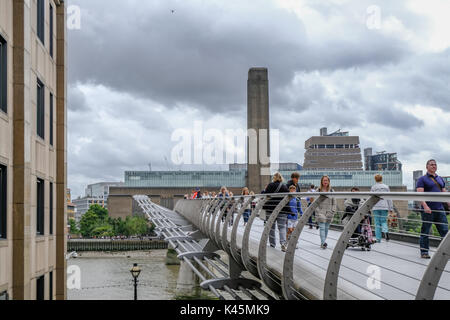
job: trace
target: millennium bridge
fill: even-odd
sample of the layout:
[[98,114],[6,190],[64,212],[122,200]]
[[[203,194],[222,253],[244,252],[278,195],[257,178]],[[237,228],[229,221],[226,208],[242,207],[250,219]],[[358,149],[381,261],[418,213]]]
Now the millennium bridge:
[[[160,237],[168,242],[177,253],[181,261],[179,281],[183,282],[193,274],[197,276],[203,289],[209,290],[220,299],[235,299],[342,300],[413,300],[450,299],[450,268],[447,264],[450,257],[450,233],[444,238],[430,236],[430,260],[421,259],[419,248],[419,237],[404,231],[390,232],[391,240],[373,244],[370,251],[348,247],[349,240],[362,220],[380,199],[392,200],[450,202],[450,196],[442,193],[346,193],[335,192],[331,193],[314,193],[315,201],[305,210],[289,239],[286,252],[270,247],[268,242],[271,228],[279,214],[293,197],[302,198],[311,197],[311,193],[270,194],[197,200],[179,200],[173,211],[153,203],[147,196],[133,196],[137,206],[155,226]],[[332,225],[327,238],[328,247],[325,251],[320,246],[319,230],[308,228],[308,221],[317,206],[327,198],[341,199],[356,198],[365,200],[363,204],[353,215],[345,226],[338,223]],[[272,198],[276,198],[278,204],[269,216],[264,217],[264,205]],[[252,208],[248,222],[244,227],[243,214],[247,208]]]

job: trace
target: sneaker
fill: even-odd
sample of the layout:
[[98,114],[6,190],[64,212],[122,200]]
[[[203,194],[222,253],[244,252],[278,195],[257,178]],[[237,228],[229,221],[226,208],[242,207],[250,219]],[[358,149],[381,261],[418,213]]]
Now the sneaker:
[[389,235],[389,233],[385,233],[385,237],[387,242],[390,240]]
[[327,244],[327,243],[325,243],[323,244],[326,249],[328,245]]
[[426,259],[430,259],[432,258],[428,255],[430,254],[423,254],[422,253],[421,258]]
[[281,245],[281,250],[282,252],[286,252],[287,249],[286,245],[282,244],[284,245]]
[[326,249],[327,248],[324,243],[323,245],[322,243],[321,247],[322,249]]

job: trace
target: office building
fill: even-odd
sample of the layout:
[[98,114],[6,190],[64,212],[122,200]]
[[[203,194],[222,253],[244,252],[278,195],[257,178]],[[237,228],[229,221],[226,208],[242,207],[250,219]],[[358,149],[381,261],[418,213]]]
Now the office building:
[[29,300],[66,299],[66,293],[66,162],[66,110],[66,46],[65,31],[66,23],[64,0],[0,0],[0,7],[0,275],[0,299]]
[[402,164],[397,157],[397,153],[386,153],[385,151],[381,152],[377,152],[376,154],[372,154],[372,148],[366,148],[364,150],[365,170],[372,171],[402,171]]
[[72,200],[72,201],[76,208],[74,215],[74,217],[77,223],[80,222],[82,216],[89,210],[92,205],[99,205],[104,208],[106,207],[104,198],[102,197],[82,197],[84,198],[80,198]]
[[305,142],[305,147],[306,151],[304,157],[305,157],[303,167],[304,170],[358,170],[362,170],[362,161],[360,145],[360,141],[358,136],[349,136],[349,132],[342,132],[339,130],[330,134],[327,133],[327,128],[322,128],[320,131],[321,136],[313,136]]

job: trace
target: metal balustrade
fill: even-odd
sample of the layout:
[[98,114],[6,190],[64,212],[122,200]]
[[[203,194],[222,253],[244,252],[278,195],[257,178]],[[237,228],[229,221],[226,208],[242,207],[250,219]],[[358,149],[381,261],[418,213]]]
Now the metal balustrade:
[[[160,238],[166,240],[177,253],[180,260],[186,263],[202,282],[200,285],[203,289],[208,289],[217,297],[222,300],[228,298],[237,300],[250,299],[254,300],[265,299],[274,299],[271,295],[261,288],[261,284],[254,280],[245,278],[240,275],[240,271],[236,270],[231,261],[228,266],[217,253],[213,253],[219,249],[210,243],[202,244],[197,240],[203,237],[196,237],[194,232],[188,232],[183,229],[190,227],[187,223],[179,218],[176,213],[151,202],[147,196],[142,196],[138,195],[133,197],[142,211],[152,223],[156,226],[155,230],[159,233]],[[203,203],[199,211],[206,210],[207,206]],[[193,224],[199,224],[198,219],[194,219]],[[224,295],[220,291],[225,291],[228,295]],[[216,241],[215,244],[220,246],[220,243]]]
[[[403,231],[402,236],[416,237],[417,245],[406,242],[392,240],[383,244],[374,244],[370,253],[347,249],[348,242],[363,219],[380,199],[408,201],[425,201],[450,202],[450,195],[443,193],[347,193],[333,192],[331,193],[296,193],[246,196],[197,200],[180,200],[176,205],[175,210],[199,229],[204,236],[212,240],[218,249],[225,251],[237,265],[257,277],[279,297],[289,299],[450,299],[450,269],[447,265],[450,255],[450,242],[448,233],[446,238],[434,237],[441,242],[437,248],[429,248],[433,256],[431,260],[420,259],[418,239],[417,235]],[[326,250],[320,250],[317,230],[307,230],[308,219],[323,201],[330,199],[364,199],[365,201],[345,226],[341,226],[342,231],[330,230],[328,238],[333,244]],[[304,198],[315,197],[314,203],[306,208],[288,242],[286,253],[267,246],[271,228],[279,214],[285,214],[285,206],[292,197]],[[252,201],[256,203],[245,228],[240,224],[245,208],[251,208]],[[369,274],[363,268],[367,266],[380,270],[380,278]],[[270,214],[263,223],[259,217],[263,211],[264,206]],[[396,217],[400,222],[406,218]],[[368,284],[372,280],[373,289]]]

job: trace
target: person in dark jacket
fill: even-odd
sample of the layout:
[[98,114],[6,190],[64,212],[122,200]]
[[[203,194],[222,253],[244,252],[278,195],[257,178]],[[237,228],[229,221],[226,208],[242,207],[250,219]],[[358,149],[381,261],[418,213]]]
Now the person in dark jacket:
[[[289,204],[285,204],[287,205],[280,211],[276,220],[276,224],[278,228],[279,232],[279,236],[281,248],[282,251],[285,252],[287,248],[286,234],[287,224],[287,215],[289,214],[290,210]],[[263,194],[287,193],[290,191],[287,187],[283,182],[283,178],[279,172],[274,174],[272,181],[266,188]],[[265,203],[264,207],[267,213],[267,217],[269,217],[284,197],[283,196],[279,197],[272,197]],[[276,247],[275,228],[275,223],[271,227],[269,238],[270,246],[274,248]]]

